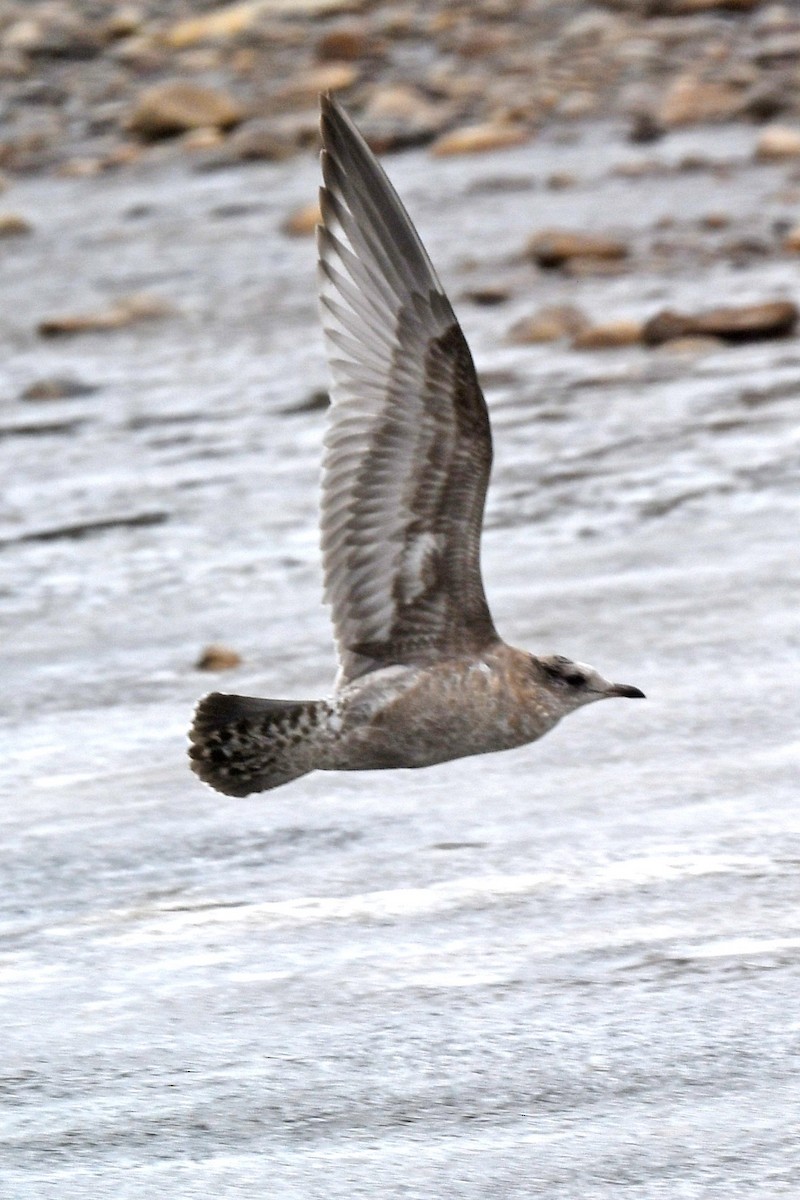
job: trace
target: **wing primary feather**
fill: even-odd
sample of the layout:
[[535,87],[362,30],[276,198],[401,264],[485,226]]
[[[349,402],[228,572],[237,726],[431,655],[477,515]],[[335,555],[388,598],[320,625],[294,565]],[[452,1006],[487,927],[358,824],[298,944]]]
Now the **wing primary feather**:
[[386,238],[381,240],[381,250],[401,267],[401,279],[413,278],[418,288],[433,287],[439,291],[443,290],[425,249],[389,179],[346,112],[328,96],[322,100],[322,121],[323,143],[329,153],[323,160],[323,178],[327,167],[333,169],[341,194],[360,226],[363,219],[369,227],[373,219]]

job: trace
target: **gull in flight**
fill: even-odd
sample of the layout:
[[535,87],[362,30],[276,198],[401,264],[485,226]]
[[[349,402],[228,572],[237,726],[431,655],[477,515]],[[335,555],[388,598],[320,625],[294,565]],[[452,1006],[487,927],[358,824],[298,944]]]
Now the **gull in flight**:
[[485,597],[480,568],[480,536],[493,451],[489,416],[466,340],[421,241],[390,181],[345,111],[330,97],[322,98],[322,222],[318,229],[320,304],[332,385],[322,488],[321,537],[326,599],[331,609],[340,668],[331,698],[316,700],[278,700],[212,693],[198,703],[190,736],[191,767],[201,780],[232,797],[270,790],[315,770],[367,770],[423,767],[461,757],[514,748],[537,740],[572,710],[608,697],[643,697],[637,687],[609,682],[592,668],[559,655],[537,656],[508,645],[497,634]]

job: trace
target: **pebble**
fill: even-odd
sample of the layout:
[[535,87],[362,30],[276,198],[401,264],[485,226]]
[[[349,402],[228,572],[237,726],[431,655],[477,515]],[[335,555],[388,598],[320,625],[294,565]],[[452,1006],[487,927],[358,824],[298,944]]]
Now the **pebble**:
[[725,339],[716,336],[696,334],[672,338],[662,343],[658,348],[659,352],[690,357],[716,352],[726,345]]
[[640,109],[632,114],[630,127],[628,133],[628,139],[632,144],[645,145],[654,143],[664,137],[666,130],[659,120],[656,114],[648,109]]
[[402,121],[414,124],[426,124],[441,111],[439,106],[428,100],[418,88],[405,84],[393,84],[374,88],[363,110],[362,120],[366,122],[385,119]]
[[3,38],[3,48],[20,50],[30,58],[80,60],[90,59],[98,55],[103,49],[105,40],[100,26],[83,20],[64,6],[39,6],[40,10],[33,18],[24,18],[12,24],[5,32]]
[[645,323],[642,336],[647,345],[658,345],[674,339],[697,336],[714,336],[729,342],[736,342],[784,336],[792,332],[798,320],[798,308],[794,303],[787,301],[774,301],[761,304],[719,308],[696,314],[691,314],[662,310]]
[[316,56],[319,62],[335,61],[340,62],[351,62],[381,54],[385,51],[385,45],[371,34],[366,23],[353,23],[346,25],[342,25],[327,31],[316,45]]
[[219,128],[212,126],[202,126],[189,130],[181,136],[181,144],[184,149],[193,153],[204,151],[213,150],[221,146],[224,142],[224,135]]
[[590,324],[584,312],[573,304],[544,306],[530,317],[523,318],[512,325],[507,336],[508,341],[515,344],[524,344],[547,343],[578,335]]
[[530,140],[532,135],[530,131],[518,125],[495,122],[486,122],[462,127],[442,135],[431,145],[431,153],[436,157],[487,152],[520,145]]
[[184,19],[171,26],[164,37],[168,45],[176,49],[183,49],[207,42],[223,42],[230,41],[247,32],[261,20],[273,16],[293,16],[298,19],[321,16],[354,6],[352,0],[269,0],[249,0],[249,2],[228,4],[201,15]]
[[707,213],[701,218],[700,223],[702,227],[710,231],[716,231],[728,228],[731,223],[731,218],[728,213],[721,211],[713,211]]
[[725,13],[736,12],[748,12],[758,7],[764,0],[650,0],[646,13],[651,16],[681,16],[705,13],[721,12]]
[[242,664],[242,658],[234,649],[218,644],[210,644],[202,651],[195,664],[195,669],[207,671],[222,671],[232,669]]
[[528,241],[525,253],[541,267],[550,269],[561,267],[572,259],[618,261],[625,258],[629,252],[627,246],[619,240],[609,236],[555,229],[538,232]]
[[456,110],[450,101],[431,101],[417,88],[402,83],[375,87],[361,112],[360,125],[371,147],[379,154],[409,146],[424,144],[439,134],[454,117]]
[[60,177],[69,178],[91,178],[100,174],[103,169],[103,162],[97,157],[82,156],[69,159],[59,165],[57,172]]
[[784,239],[783,245],[785,249],[793,253],[800,253],[800,225],[797,225],[788,231]]
[[330,407],[330,394],[326,389],[318,388],[309,393],[304,399],[294,404],[285,407],[280,410],[281,415],[293,415],[325,411]]
[[313,201],[296,210],[285,219],[281,226],[281,231],[289,236],[298,237],[308,236],[314,233],[317,225],[321,223],[322,217],[318,201]]
[[256,118],[237,128],[225,141],[225,150],[233,161],[281,161],[292,155],[295,148],[293,141],[278,129],[268,119]]
[[110,40],[120,39],[129,37],[137,33],[141,30],[144,19],[143,12],[134,5],[125,5],[115,8],[105,22],[104,29],[106,37]]
[[0,213],[0,238],[23,236],[31,233],[33,228],[29,222],[19,214],[13,213]]
[[680,75],[667,89],[658,112],[658,122],[668,128],[704,122],[711,122],[730,119],[739,113],[742,101],[741,90],[724,81],[704,81],[691,74]]
[[619,319],[590,326],[576,334],[572,342],[573,348],[583,350],[598,350],[625,347],[642,343],[643,322],[630,319]]
[[177,50],[193,46],[206,41],[219,41],[233,38],[247,29],[253,24],[258,14],[258,5],[254,3],[242,3],[228,5],[205,14],[180,21],[167,31],[165,37],[166,43]]
[[332,62],[318,65],[298,74],[276,92],[276,99],[281,104],[312,104],[316,106],[319,95],[323,93],[344,91],[351,87],[358,81],[359,69],[350,62]]
[[578,178],[573,172],[567,171],[556,171],[549,174],[545,180],[545,185],[547,189],[556,191],[569,189],[577,185]]
[[488,284],[468,289],[464,294],[465,299],[479,306],[487,307],[496,306],[507,302],[512,294],[509,288],[501,284]]
[[36,328],[40,335],[47,338],[73,335],[88,332],[101,332],[114,330],[143,321],[162,318],[175,312],[170,304],[158,297],[143,295],[132,295],[118,301],[105,309],[89,312],[56,316],[42,320]]
[[35,381],[26,387],[20,395],[20,399],[26,401],[44,401],[75,398],[93,394],[99,390],[97,385],[90,384],[74,376],[60,376],[56,375],[42,378]]
[[782,125],[772,125],[762,130],[757,140],[755,152],[756,158],[763,161],[775,161],[794,158],[800,156],[800,130]]
[[180,80],[173,80],[148,87],[139,95],[127,120],[127,129],[147,141],[178,135],[197,128],[228,129],[240,123],[246,114],[243,108],[228,92]]

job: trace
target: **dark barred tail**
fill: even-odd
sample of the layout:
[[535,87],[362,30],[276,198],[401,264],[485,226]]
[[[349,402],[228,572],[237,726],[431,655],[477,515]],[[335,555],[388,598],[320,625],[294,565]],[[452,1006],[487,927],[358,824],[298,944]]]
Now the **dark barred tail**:
[[202,699],[195,710],[193,725],[189,733],[191,767],[200,779],[222,793],[238,797],[275,788],[315,769],[315,754],[330,708],[324,701],[285,701],[212,693]]

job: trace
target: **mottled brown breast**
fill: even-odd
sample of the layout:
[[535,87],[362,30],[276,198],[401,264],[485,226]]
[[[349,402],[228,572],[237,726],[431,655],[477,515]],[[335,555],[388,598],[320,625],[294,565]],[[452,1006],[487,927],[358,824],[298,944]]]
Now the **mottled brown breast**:
[[499,643],[480,657],[445,660],[415,671],[409,686],[378,709],[360,731],[353,730],[353,749],[357,743],[367,757],[373,756],[375,766],[424,766],[460,757],[512,748],[533,741],[552,727],[560,714],[553,712],[542,694],[530,656]]

